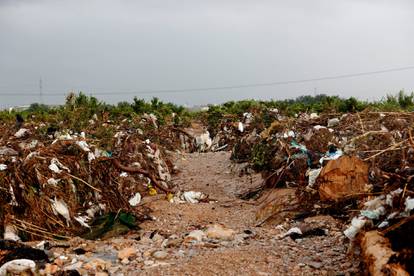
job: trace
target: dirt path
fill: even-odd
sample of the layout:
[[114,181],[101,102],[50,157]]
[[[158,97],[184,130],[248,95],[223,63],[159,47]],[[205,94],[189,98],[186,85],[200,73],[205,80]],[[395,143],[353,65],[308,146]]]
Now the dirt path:
[[[237,198],[238,193],[261,182],[260,175],[238,176],[238,169],[229,161],[229,153],[219,152],[220,153],[186,154],[177,156],[177,164],[181,172],[172,179],[181,191],[200,191],[209,195],[210,203],[170,203],[161,196],[145,198],[144,204],[153,210],[154,220],[141,224],[142,231],[125,237],[89,243],[79,240],[72,241],[72,248],[77,246],[86,249],[87,255],[69,257],[83,263],[82,269],[96,258],[105,261],[104,270],[113,275],[285,275],[348,275],[358,272],[358,264],[350,260],[347,254],[346,242],[343,237],[340,224],[330,217],[315,217],[304,220],[309,225],[319,226],[327,230],[327,236],[317,236],[294,240],[289,237],[282,238],[278,237],[297,222],[286,222],[279,226],[268,224],[256,227],[255,213],[258,207],[255,202],[244,201]],[[234,231],[234,235],[227,240],[213,239],[205,239],[201,242],[190,239],[187,235],[195,230],[204,230],[214,224],[219,224]],[[134,251],[128,257],[120,261],[119,252],[127,247]]]
[[201,229],[215,223],[221,224],[236,231],[235,241],[218,243],[216,248],[211,248],[198,244],[177,250],[172,250],[172,256],[177,256],[178,251],[181,256],[169,260],[172,264],[156,268],[149,269],[145,272],[150,275],[305,275],[319,274],[324,275],[356,271],[353,263],[347,260],[346,251],[340,231],[336,222],[331,217],[320,217],[312,219],[315,224],[321,225],[329,230],[328,236],[312,237],[295,241],[289,238],[277,239],[276,236],[282,232],[273,225],[265,225],[261,227],[255,227],[255,214],[258,208],[254,202],[246,202],[237,198],[237,194],[261,183],[261,177],[257,175],[239,177],[237,168],[229,160],[229,153],[225,152],[218,153],[188,154],[177,160],[178,167],[182,169],[181,173],[176,176],[174,180],[181,190],[187,191],[191,190],[204,192],[217,202],[193,204],[189,203],[174,205],[165,201],[157,201],[150,205],[154,210],[157,221],[145,223],[142,227],[148,231],[155,230],[162,231],[167,236],[173,234],[182,236],[196,229]]

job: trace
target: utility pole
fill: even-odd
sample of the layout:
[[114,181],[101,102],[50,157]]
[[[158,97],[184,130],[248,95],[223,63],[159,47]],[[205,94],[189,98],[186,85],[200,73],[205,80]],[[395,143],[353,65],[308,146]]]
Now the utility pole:
[[40,78],[39,81],[39,89],[40,103],[43,104],[43,89],[42,78]]

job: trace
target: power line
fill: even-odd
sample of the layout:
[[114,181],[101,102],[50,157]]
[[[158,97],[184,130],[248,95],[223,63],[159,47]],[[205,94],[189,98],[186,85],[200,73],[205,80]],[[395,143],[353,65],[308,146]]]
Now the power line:
[[[209,91],[221,90],[240,89],[245,88],[266,87],[291,84],[308,83],[306,82],[323,81],[349,78],[373,75],[402,71],[413,70],[414,66],[407,66],[405,67],[394,68],[388,69],[380,70],[347,74],[314,78],[294,80],[280,81],[262,83],[244,84],[235,85],[227,86],[220,86],[191,88],[175,89],[144,90],[122,92],[118,91],[106,92],[97,92],[91,94],[95,95],[112,95],[115,93],[119,95],[149,94],[177,93]],[[0,95],[5,96],[30,96],[35,94],[25,93],[1,93]],[[66,93],[45,93],[42,95],[49,96],[60,96]],[[90,90],[96,90],[91,88]],[[104,88],[99,90],[105,90]]]
[[40,78],[39,83],[39,89],[40,103],[43,104],[43,91],[42,78]]

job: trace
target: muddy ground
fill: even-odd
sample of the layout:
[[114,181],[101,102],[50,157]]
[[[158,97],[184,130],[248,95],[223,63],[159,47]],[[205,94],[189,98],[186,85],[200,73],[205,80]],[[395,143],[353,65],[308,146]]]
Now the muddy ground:
[[[238,198],[238,194],[260,184],[262,180],[260,175],[255,174],[239,176],[240,167],[231,163],[228,152],[209,153],[177,154],[176,163],[180,171],[172,180],[182,191],[201,191],[209,196],[209,202],[199,203],[172,203],[166,200],[164,195],[145,197],[142,204],[151,208],[154,219],[141,224],[141,230],[127,235],[100,241],[86,241],[78,238],[71,240],[69,248],[52,248],[51,251],[57,258],[54,265],[47,265],[43,273],[59,270],[77,269],[81,274],[112,275],[353,275],[362,273],[360,264],[355,256],[355,249],[350,249],[349,243],[342,234],[343,224],[329,216],[321,216],[308,218],[303,221],[286,221],[280,224],[268,223],[257,225],[256,216],[258,202],[254,200],[245,201]],[[214,224],[219,224],[225,228],[234,230],[234,235],[224,239],[205,239],[201,241],[190,239],[187,235],[195,230],[204,230]],[[305,224],[311,227],[325,228],[326,236],[313,236],[294,240],[289,237],[282,238],[281,234],[299,224]]]

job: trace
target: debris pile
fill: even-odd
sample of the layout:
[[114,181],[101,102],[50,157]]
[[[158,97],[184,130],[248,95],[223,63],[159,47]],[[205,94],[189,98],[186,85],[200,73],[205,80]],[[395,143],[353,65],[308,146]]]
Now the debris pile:
[[[172,175],[178,171],[172,160],[172,153],[177,151],[200,152],[231,150],[231,159],[240,170],[239,175],[260,172],[263,178],[261,185],[253,187],[240,193],[240,198],[246,200],[257,199],[256,226],[272,222],[282,227],[283,232],[275,238],[298,240],[313,236],[323,239],[330,232],[323,226],[311,227],[301,222],[312,217],[329,215],[344,222],[336,228],[339,236],[360,247],[368,272],[377,275],[406,275],[414,272],[414,239],[411,234],[414,228],[414,139],[412,135],[414,114],[407,112],[373,112],[369,110],[357,113],[301,113],[294,117],[285,116],[276,109],[251,107],[243,112],[225,114],[218,109],[212,109],[204,119],[202,114],[184,125],[175,123],[180,120],[174,113],[164,117],[160,116],[167,107],[154,100],[150,107],[159,106],[156,112],[146,104],[137,100],[131,108],[137,112],[127,117],[112,117],[103,109],[99,115],[76,111],[76,98],[67,102],[68,114],[49,114],[50,117],[30,117],[25,120],[19,115],[12,121],[1,121],[0,150],[0,230],[4,240],[0,244],[1,255],[13,257],[0,259],[0,274],[27,272],[33,273],[39,262],[48,262],[48,256],[41,250],[21,245],[19,241],[46,240],[62,240],[77,236],[91,240],[111,238],[138,228],[141,222],[150,218],[151,211],[144,201],[160,193],[174,206],[197,206],[215,202],[209,195],[197,190],[177,191],[171,181]],[[216,246],[218,242],[226,244],[231,241],[245,239],[236,231],[215,222],[206,228],[196,227],[186,237],[170,239],[171,244]],[[123,265],[127,263],[136,250],[127,247],[117,255]],[[151,253],[151,259],[164,260],[169,253],[159,250]],[[105,262],[90,262],[90,270],[108,266]],[[45,269],[51,271],[56,268],[49,264]],[[30,256],[36,253],[39,259]]]
[[[414,246],[410,232],[414,224],[413,216],[414,202],[414,141],[412,135],[412,128],[414,120],[414,114],[410,113],[374,112],[366,111],[361,113],[339,114],[300,114],[296,119],[280,116],[266,128],[256,128],[238,139],[233,148],[232,159],[238,162],[249,162],[249,166],[257,171],[261,171],[264,179],[263,184],[240,195],[245,199],[254,198],[263,195],[262,203],[257,215],[258,225],[276,217],[276,222],[287,217],[295,219],[318,214],[329,214],[345,221],[344,235],[356,243],[363,237],[362,246],[370,244],[366,236],[372,231],[377,231],[390,247],[386,266],[413,272]],[[274,188],[293,189],[294,201],[291,191],[285,196],[281,190],[275,197],[265,191]],[[368,267],[375,266],[378,262],[372,260],[370,249],[363,249]],[[287,196],[286,200],[280,200]]]
[[[0,144],[0,221],[3,226],[2,233],[5,239],[14,240],[53,239],[64,239],[74,235],[80,235],[87,238],[99,238],[109,231],[116,231],[115,226],[119,224],[126,231],[137,226],[140,221],[149,218],[149,210],[140,205],[141,198],[159,193],[171,193],[171,175],[175,170],[167,149],[180,148],[180,132],[168,126],[158,128],[153,117],[145,118],[140,121],[141,128],[131,127],[131,122],[98,122],[96,117],[90,121],[90,127],[79,133],[63,128],[47,127],[46,123],[29,122],[17,130],[12,124],[3,123]],[[153,140],[164,141],[157,145]],[[171,139],[162,138],[162,133]]]

